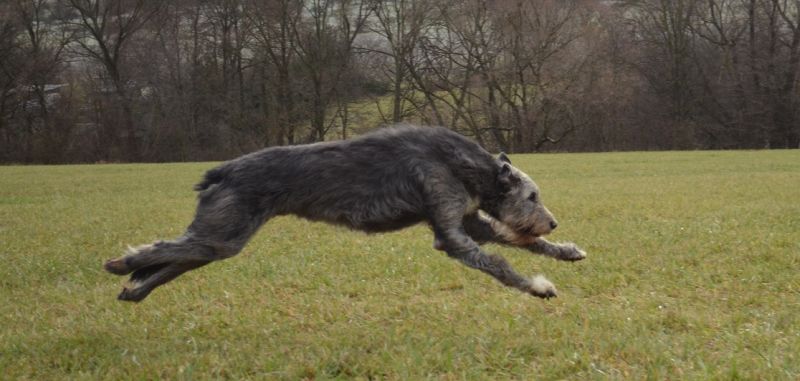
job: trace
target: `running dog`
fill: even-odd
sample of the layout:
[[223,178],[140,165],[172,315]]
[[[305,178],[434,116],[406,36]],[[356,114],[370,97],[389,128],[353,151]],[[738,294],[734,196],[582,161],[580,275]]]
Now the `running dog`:
[[119,294],[118,299],[139,302],[156,288],[188,271],[238,254],[260,226],[274,216],[292,214],[311,220],[328,222],[371,233],[392,231],[426,221],[434,233],[434,247],[467,266],[489,274],[503,284],[541,298],[557,296],[554,285],[542,276],[526,278],[518,274],[502,256],[485,253],[479,245],[490,242],[516,246],[560,260],[573,261],[585,259],[586,253],[573,244],[553,244],[541,238],[557,227],[556,219],[543,204],[538,187],[528,176],[513,166],[505,153],[495,157],[471,140],[446,128],[436,127],[393,126],[351,140],[264,149],[229,161],[207,172],[195,189],[199,194],[195,217],[183,235],[172,241],[161,241],[131,249],[125,256],[106,262],[104,268],[113,274],[130,275],[130,284]]

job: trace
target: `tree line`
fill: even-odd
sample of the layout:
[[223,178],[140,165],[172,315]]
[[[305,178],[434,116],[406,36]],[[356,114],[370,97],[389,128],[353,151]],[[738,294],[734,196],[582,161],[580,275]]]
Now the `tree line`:
[[403,122],[445,126],[469,136],[489,149],[510,152],[692,149],[793,148],[800,146],[800,0],[630,0],[608,1],[568,0],[174,0],[6,0],[0,4],[0,162],[77,162],[221,160],[263,147],[347,138],[382,125]]

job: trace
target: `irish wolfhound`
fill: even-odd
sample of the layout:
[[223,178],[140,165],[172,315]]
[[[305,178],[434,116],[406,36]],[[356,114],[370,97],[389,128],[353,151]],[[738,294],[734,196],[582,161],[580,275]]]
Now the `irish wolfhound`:
[[527,175],[513,167],[505,153],[495,158],[477,144],[445,128],[398,126],[384,129],[352,140],[265,149],[237,158],[210,170],[195,188],[200,193],[195,218],[182,236],[172,241],[161,241],[132,249],[123,257],[108,261],[104,266],[107,271],[119,275],[131,274],[130,283],[118,296],[119,300],[141,301],[155,288],[170,281],[185,272],[237,254],[261,225],[273,216],[292,214],[312,220],[324,221],[367,232],[394,231],[426,220],[434,234],[434,247],[466,265],[491,275],[503,284],[544,299],[556,296],[556,288],[541,275],[530,279],[522,277],[501,256],[484,253],[479,245],[487,241],[516,246],[561,260],[576,261],[585,258],[585,253],[573,244],[554,244],[540,238],[556,228],[557,222],[541,201],[539,188]]

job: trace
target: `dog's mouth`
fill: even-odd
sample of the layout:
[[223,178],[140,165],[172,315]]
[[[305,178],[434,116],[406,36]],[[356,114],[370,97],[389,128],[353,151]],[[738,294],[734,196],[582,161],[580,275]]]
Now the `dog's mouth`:
[[538,231],[533,228],[525,228],[521,229],[515,229],[516,233],[517,234],[522,237],[524,237],[528,239],[537,239],[547,234],[545,231],[545,233],[541,232]]
[[519,230],[516,232],[517,238],[517,243],[523,245],[531,245],[542,236],[536,232],[532,230]]
[[531,227],[524,230],[520,231],[520,234],[536,238],[538,238],[549,233],[550,232],[540,232],[535,229],[535,227]]
[[535,226],[507,225],[518,235],[523,237],[530,238],[539,238],[549,233],[550,232],[541,232],[537,230]]
[[518,234],[529,237],[538,238],[543,234],[540,234],[531,229],[528,230],[518,231]]

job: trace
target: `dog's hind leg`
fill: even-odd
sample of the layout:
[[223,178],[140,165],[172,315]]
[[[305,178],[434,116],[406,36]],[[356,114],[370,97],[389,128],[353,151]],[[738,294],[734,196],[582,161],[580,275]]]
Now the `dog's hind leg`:
[[104,266],[107,271],[117,275],[126,275],[132,272],[149,269],[173,263],[191,263],[202,262],[206,263],[231,257],[239,253],[248,240],[252,232],[244,230],[241,235],[236,237],[220,237],[213,234],[200,234],[196,231],[189,230],[182,236],[175,240],[169,241],[160,241],[150,244],[128,249],[125,256],[107,262]]
[[115,259],[107,261],[104,266],[107,271],[117,275],[125,275],[140,269],[179,261],[191,260],[191,258],[204,259],[208,257],[207,249],[191,244],[186,236],[183,236],[171,241],[157,241],[151,244],[143,245],[136,247],[129,247],[125,256]]
[[201,267],[209,263],[209,261],[198,261],[194,262],[184,262],[168,263],[157,265],[153,265],[134,271],[130,278],[129,285],[123,288],[122,292],[118,296],[119,300],[139,302],[149,295],[155,288],[172,280],[185,272]]
[[132,272],[130,279],[130,287],[124,289],[119,296],[119,300],[141,301],[155,288],[170,281],[185,272],[205,265],[211,262],[231,257],[240,252],[249,239],[271,215],[263,208],[254,207],[244,202],[231,191],[223,189],[201,197],[194,220],[183,236],[173,241],[161,241],[132,250],[124,257],[107,262],[105,266],[106,270],[115,274],[124,275]]

